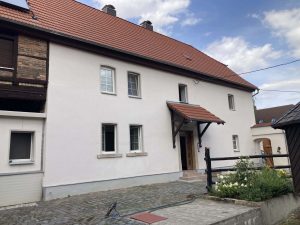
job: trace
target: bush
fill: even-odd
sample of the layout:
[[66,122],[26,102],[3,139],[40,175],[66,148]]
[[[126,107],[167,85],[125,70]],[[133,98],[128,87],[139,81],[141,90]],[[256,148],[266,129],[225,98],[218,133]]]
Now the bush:
[[219,197],[226,198],[234,198],[252,201],[260,201],[268,199],[282,195],[292,192],[292,187],[290,179],[287,176],[285,171],[283,170],[276,171],[267,167],[260,171],[253,170],[253,163],[250,162],[249,159],[242,159],[237,162],[236,167],[236,172],[225,175],[219,175],[216,184],[210,193]]

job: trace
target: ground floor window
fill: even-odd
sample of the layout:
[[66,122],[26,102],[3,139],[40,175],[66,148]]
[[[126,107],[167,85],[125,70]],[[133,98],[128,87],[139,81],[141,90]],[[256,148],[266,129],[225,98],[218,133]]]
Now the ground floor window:
[[239,148],[239,142],[238,135],[232,135],[233,146],[233,150],[236,151],[240,151]]
[[105,152],[115,152],[116,150],[116,125],[114,124],[102,124],[102,151]]
[[130,151],[142,151],[142,126],[140,125],[130,125]]
[[10,162],[14,162],[31,161],[32,157],[33,137],[33,132],[11,132],[10,147],[10,151],[9,158]]

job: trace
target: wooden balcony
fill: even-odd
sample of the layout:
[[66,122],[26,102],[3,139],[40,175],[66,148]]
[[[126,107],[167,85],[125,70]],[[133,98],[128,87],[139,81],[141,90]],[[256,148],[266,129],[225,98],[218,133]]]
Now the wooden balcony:
[[10,77],[6,77],[0,76],[0,99],[5,99],[24,100],[45,101],[46,101],[47,83],[49,83],[45,80],[29,79]]

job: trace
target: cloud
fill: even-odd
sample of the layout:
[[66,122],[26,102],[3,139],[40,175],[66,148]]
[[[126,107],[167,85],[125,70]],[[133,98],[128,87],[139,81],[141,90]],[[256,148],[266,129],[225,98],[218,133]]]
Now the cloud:
[[265,90],[272,90],[293,91],[300,91],[300,78],[294,78],[296,79],[284,80],[280,80],[273,82],[261,84],[259,88],[262,89],[259,94],[255,97],[256,104],[259,108],[266,107],[270,107],[289,104],[295,104],[300,101],[300,93],[292,92],[284,92],[262,91]]
[[200,19],[197,19],[194,15],[189,12],[188,8],[190,4],[190,0],[132,0],[128,1],[122,0],[94,0],[98,8],[102,8],[105,4],[111,4],[115,6],[117,11],[117,15],[122,18],[127,19],[137,19],[139,23],[143,22],[145,20],[150,20],[153,24],[155,30],[162,33],[168,33],[172,28],[175,24],[181,21],[187,25],[194,25],[200,21]]
[[286,10],[282,10],[274,11],[276,10],[269,11],[264,13],[264,17],[263,22],[269,27],[273,30],[274,34],[283,38],[288,44],[292,51],[293,56],[298,57],[300,57],[300,8],[296,8],[294,9]]
[[208,45],[204,52],[209,55],[223,63],[226,64],[235,71],[239,73],[245,72],[268,66],[271,61],[280,57],[281,53],[274,50],[271,44],[267,44],[260,46],[253,46],[241,37],[223,37],[222,39],[214,42]]
[[193,14],[189,14],[187,18],[184,19],[181,23],[182,26],[192,26],[198,24],[201,20],[202,19],[195,17]]

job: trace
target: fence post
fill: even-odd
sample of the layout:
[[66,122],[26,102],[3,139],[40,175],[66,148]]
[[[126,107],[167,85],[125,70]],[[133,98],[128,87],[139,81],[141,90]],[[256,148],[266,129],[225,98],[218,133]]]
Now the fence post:
[[205,157],[206,165],[207,181],[207,187],[206,187],[208,191],[212,188],[212,173],[211,162],[210,153],[210,149],[206,147],[205,150]]

